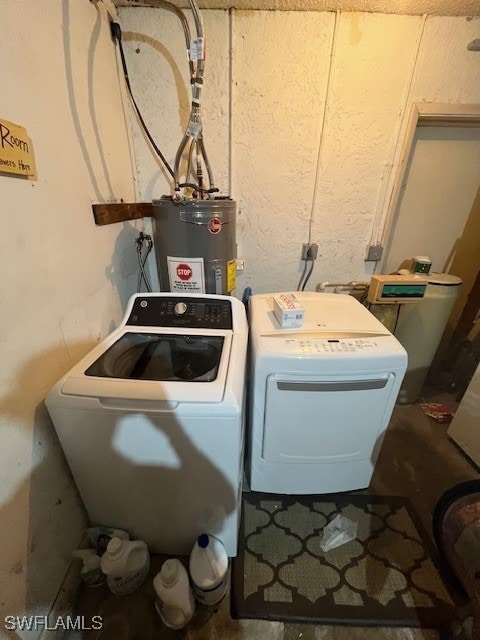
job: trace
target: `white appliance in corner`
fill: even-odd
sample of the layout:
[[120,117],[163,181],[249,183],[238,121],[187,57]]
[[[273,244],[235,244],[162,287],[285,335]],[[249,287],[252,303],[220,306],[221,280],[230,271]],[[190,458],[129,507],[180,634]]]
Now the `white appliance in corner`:
[[476,465],[480,467],[480,364],[476,370],[462,399],[448,430],[448,434],[455,442],[469,457]]
[[249,477],[251,490],[289,494],[317,494],[355,490],[368,487],[382,442],[407,367],[407,354],[399,342],[367,309],[351,296],[324,293],[294,292],[306,312],[302,328],[282,329],[273,312],[273,294],[257,295],[250,298],[251,372]]
[[76,483],[92,522],[124,529],[147,543],[152,552],[189,555],[199,534],[207,532],[222,540],[229,556],[236,556],[243,467],[245,376],[248,329],[244,307],[240,301],[226,296],[156,293],[135,295],[131,298],[122,324],[60,380],[47,396],[46,403]]

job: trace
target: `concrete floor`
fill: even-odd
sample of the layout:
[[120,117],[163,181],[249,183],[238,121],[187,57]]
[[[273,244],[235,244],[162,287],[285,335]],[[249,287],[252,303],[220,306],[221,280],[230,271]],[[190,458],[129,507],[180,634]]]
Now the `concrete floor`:
[[[68,637],[89,640],[181,640],[308,640],[403,640],[439,640],[440,636],[436,631],[401,628],[361,628],[334,626],[320,626],[248,620],[233,620],[229,613],[228,598],[214,611],[198,606],[193,620],[187,629],[175,632],[163,626],[154,608],[152,580],[148,579],[140,589],[128,596],[112,596],[106,586],[93,589],[86,589],[79,595],[78,614],[85,616],[86,621],[96,614],[103,617],[103,629],[99,631],[85,631]],[[445,490],[462,481],[480,478],[479,473],[447,437],[447,425],[438,424],[423,414],[421,408],[416,404],[395,407],[374,474],[369,492],[378,495],[398,495],[408,497],[427,530],[431,534],[431,517],[436,502]],[[444,395],[426,397],[430,401],[439,401],[454,407],[453,399]],[[164,560],[158,556],[152,559],[151,578],[155,575]],[[459,637],[455,631],[448,637]]]

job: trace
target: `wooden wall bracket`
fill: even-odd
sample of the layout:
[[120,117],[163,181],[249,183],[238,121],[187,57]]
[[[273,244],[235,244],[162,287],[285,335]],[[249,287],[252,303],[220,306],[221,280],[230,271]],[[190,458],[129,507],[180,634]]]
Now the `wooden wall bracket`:
[[113,203],[93,204],[92,208],[95,224],[99,226],[107,225],[147,217],[153,216],[153,203],[122,203]]

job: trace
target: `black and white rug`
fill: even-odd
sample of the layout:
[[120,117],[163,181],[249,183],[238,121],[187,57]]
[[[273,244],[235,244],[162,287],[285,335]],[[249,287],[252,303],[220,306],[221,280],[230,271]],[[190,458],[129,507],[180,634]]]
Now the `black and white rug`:
[[[232,613],[233,617],[348,625],[441,627],[454,616],[454,602],[434,563],[435,551],[426,533],[418,522],[407,500],[399,497],[376,497],[354,494],[337,494],[325,496],[278,496],[256,493],[245,493],[240,534],[239,554],[233,563],[232,584]],[[340,513],[358,524],[356,539],[336,549],[324,553],[320,547],[324,526]]]

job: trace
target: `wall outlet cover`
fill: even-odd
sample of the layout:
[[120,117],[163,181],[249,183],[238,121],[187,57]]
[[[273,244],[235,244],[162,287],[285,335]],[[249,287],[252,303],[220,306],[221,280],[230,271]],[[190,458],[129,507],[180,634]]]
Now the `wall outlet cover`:
[[305,243],[302,245],[302,249],[301,260],[316,260],[318,253],[318,245],[315,243]]
[[383,252],[383,246],[381,245],[370,245],[367,249],[367,255],[365,260],[368,261],[373,261],[377,262],[378,261],[382,258]]

